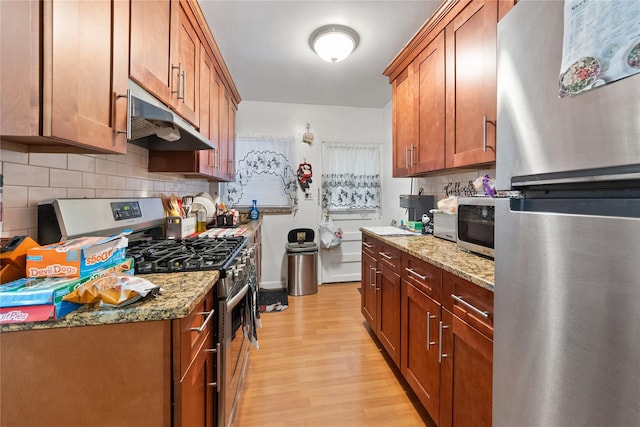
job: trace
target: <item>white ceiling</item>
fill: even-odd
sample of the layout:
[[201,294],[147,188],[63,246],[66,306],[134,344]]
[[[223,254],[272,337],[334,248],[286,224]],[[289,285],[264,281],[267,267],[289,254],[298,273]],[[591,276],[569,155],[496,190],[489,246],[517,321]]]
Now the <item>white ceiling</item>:
[[[293,0],[286,1],[198,0],[240,94],[242,100],[381,108],[391,100],[391,86],[381,73],[439,6],[441,0],[387,1],[333,1]],[[328,24],[340,24],[350,26],[360,34],[360,44],[350,57],[339,63],[329,63],[320,59],[308,44],[309,35],[317,28]]]

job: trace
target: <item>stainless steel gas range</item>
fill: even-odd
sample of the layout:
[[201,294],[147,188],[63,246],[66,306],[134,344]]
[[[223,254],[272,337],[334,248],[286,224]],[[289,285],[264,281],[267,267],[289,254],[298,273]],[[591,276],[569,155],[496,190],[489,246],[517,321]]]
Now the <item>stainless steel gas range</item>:
[[216,326],[216,346],[211,351],[216,353],[216,380],[209,385],[217,390],[215,405],[217,425],[227,427],[233,424],[248,359],[249,348],[252,343],[257,347],[256,324],[258,315],[255,253],[246,236],[210,237],[205,233],[200,236],[180,239],[163,238],[164,210],[160,198],[140,198],[136,199],[60,199],[38,206],[38,238],[40,245],[82,236],[115,234],[125,230],[131,230],[127,255],[134,258],[135,274],[166,273],[218,270],[221,277],[216,286],[216,298],[214,320]]

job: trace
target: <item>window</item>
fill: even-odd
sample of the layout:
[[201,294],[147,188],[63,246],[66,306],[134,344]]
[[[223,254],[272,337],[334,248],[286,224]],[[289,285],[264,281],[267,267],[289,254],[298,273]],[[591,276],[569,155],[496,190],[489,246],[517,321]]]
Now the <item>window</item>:
[[226,184],[226,200],[228,205],[235,208],[251,206],[252,200],[256,199],[260,209],[267,208],[289,208],[295,212],[298,204],[297,195],[297,176],[290,163],[293,151],[294,137],[237,137],[236,142],[236,170],[235,181]]
[[323,209],[328,211],[379,210],[381,205],[380,152],[379,144],[335,143],[323,142],[322,205]]

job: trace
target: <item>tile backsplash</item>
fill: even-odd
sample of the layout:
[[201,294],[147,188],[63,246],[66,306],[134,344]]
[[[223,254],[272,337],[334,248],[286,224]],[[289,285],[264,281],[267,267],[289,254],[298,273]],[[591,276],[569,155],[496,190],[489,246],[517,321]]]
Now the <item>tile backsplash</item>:
[[0,220],[2,237],[10,237],[16,235],[27,235],[35,239],[37,235],[37,203],[60,198],[141,197],[154,197],[173,194],[180,196],[202,192],[216,193],[218,185],[203,179],[185,179],[181,174],[158,174],[148,172],[148,150],[129,143],[127,155],[111,155],[101,154],[91,155],[56,153],[28,153],[27,146],[10,142],[0,141],[0,172],[3,178]]
[[415,178],[413,194],[417,194],[421,187],[423,190],[423,194],[431,194],[435,195],[436,201],[443,199],[451,195],[456,195],[461,196],[472,195],[473,189],[472,183],[476,179],[488,174],[491,178],[495,178],[496,172],[495,167],[491,168],[474,170],[468,170],[457,172],[453,172],[445,173],[433,176]]

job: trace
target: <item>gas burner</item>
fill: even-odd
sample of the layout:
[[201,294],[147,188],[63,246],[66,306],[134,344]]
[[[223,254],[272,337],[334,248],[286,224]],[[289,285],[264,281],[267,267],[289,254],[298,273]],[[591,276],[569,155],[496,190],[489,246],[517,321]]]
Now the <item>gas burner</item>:
[[167,273],[191,271],[222,270],[226,268],[245,244],[246,237],[218,237],[216,238],[195,238],[177,239],[145,240],[129,243],[127,250],[127,256],[134,257],[135,274]]

